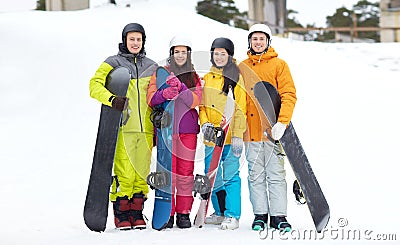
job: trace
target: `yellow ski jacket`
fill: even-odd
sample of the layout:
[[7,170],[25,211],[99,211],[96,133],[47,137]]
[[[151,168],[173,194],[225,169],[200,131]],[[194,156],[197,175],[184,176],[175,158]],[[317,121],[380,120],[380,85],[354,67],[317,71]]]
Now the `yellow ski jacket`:
[[[200,124],[202,125],[207,122],[213,123],[215,127],[219,127],[222,119],[227,99],[227,96],[222,91],[224,81],[222,73],[222,69],[219,69],[213,66],[210,71],[204,77],[205,84],[204,82],[203,94],[199,109]],[[243,138],[243,134],[246,129],[246,95],[242,76],[239,76],[239,80],[234,89],[235,103],[235,109],[226,140],[226,144],[231,144],[231,137],[236,137]],[[214,143],[205,142],[206,145],[212,146]]]

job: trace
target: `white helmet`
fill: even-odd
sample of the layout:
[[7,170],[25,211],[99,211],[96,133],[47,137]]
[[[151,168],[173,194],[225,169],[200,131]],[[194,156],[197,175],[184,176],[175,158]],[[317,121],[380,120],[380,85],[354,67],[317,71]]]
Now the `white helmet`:
[[271,30],[267,25],[263,24],[255,24],[251,26],[249,30],[249,39],[253,33],[256,32],[261,32],[266,34],[269,39],[271,38],[272,34]]
[[262,53],[266,52],[270,46],[271,42],[272,33],[270,28],[267,25],[263,24],[255,24],[250,27],[248,37],[248,47],[251,52],[251,53],[255,54],[256,53],[251,47],[251,38],[252,34],[256,32],[260,32],[265,33],[268,39],[266,48]]
[[177,35],[172,38],[169,45],[169,47],[170,51],[173,47],[178,46],[187,46],[190,51],[191,49],[192,44],[190,39],[185,36],[181,35]]

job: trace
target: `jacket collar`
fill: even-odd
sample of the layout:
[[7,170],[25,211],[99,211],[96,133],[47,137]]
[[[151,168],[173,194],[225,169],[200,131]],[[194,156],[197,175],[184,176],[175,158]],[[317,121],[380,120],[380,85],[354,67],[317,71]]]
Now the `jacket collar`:
[[130,58],[134,58],[136,57],[138,59],[142,59],[146,56],[142,53],[136,54],[129,53],[126,53],[119,51],[118,54],[119,55],[123,57]]
[[253,54],[249,51],[247,51],[248,58],[254,63],[256,62],[261,63],[259,62],[267,61],[278,56],[277,52],[274,49],[274,48],[270,46],[268,50],[266,52],[259,54]]
[[223,68],[218,68],[214,66],[212,66],[210,70],[213,74],[214,75],[218,76],[222,76],[223,70]]

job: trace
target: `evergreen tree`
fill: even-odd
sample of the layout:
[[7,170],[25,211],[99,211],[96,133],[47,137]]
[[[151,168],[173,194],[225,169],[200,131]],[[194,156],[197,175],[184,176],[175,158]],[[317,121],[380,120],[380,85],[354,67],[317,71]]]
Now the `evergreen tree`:
[[345,7],[340,7],[342,8],[337,9],[335,14],[326,18],[327,19],[326,23],[328,27],[351,27],[353,24],[352,18],[352,14],[353,12]]
[[[372,3],[366,0],[361,0],[353,6],[352,11],[344,7],[337,9],[335,14],[326,18],[326,23],[328,27],[354,27],[353,17],[355,14],[356,20],[356,26],[361,27],[379,27],[379,17],[380,13],[379,2],[375,3]],[[379,41],[379,32],[358,32],[358,38],[368,38],[376,40],[374,41]],[[334,32],[326,32],[321,36],[319,38],[320,41],[325,41],[334,39]],[[349,35],[349,32],[340,32],[348,35]]]
[[45,2],[47,1],[43,0],[37,0],[36,10],[40,10],[45,11],[46,9],[46,4]]
[[[335,13],[331,16],[326,17],[326,21],[327,27],[351,27],[353,26],[352,15],[353,12],[345,7],[342,7],[337,9]],[[331,31],[329,32],[325,32],[321,35],[318,38],[319,41],[327,41],[335,39],[335,32]],[[340,32],[344,34],[349,34],[349,32]]]
[[[286,24],[284,25],[288,28],[303,28],[303,27],[296,18],[295,15],[299,13],[298,12],[294,10],[288,9],[287,12]],[[300,33],[302,32],[298,32],[296,33]]]
[[[357,19],[357,26],[362,27],[379,27],[379,23],[380,11],[379,2],[373,3],[371,3],[366,0],[360,0],[357,4],[353,6],[353,9],[356,15]],[[374,32],[368,31],[370,32],[359,32],[358,35],[359,38],[367,38],[372,39],[378,42],[380,41],[380,37],[379,32]]]
[[247,23],[241,19],[235,17],[243,17],[248,14],[245,12],[241,13],[237,8],[233,0],[204,0],[198,2],[196,8],[197,13],[215,20],[220,22],[226,24],[244,29],[247,29]]
[[[286,20],[285,25],[286,28],[304,28],[299,22],[296,18],[295,15],[299,13],[298,12],[294,10],[288,9],[287,12]],[[304,35],[304,32],[298,31],[291,31],[289,32],[296,33],[302,35]]]

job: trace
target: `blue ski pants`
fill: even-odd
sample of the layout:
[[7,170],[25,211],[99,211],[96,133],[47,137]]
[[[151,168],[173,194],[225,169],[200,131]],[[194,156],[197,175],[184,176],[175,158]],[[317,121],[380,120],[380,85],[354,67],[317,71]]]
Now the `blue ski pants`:
[[[231,145],[225,145],[222,154],[215,179],[213,190],[211,195],[211,199],[214,210],[217,215],[223,215],[227,217],[233,217],[240,220],[241,212],[241,180],[239,175],[240,171],[239,170],[240,166],[239,157],[234,156],[231,150]],[[205,173],[207,173],[210,166],[213,151],[215,147],[205,146]],[[226,193],[225,204],[226,211],[222,214],[219,206],[217,197],[216,192],[220,191],[224,189]]]

